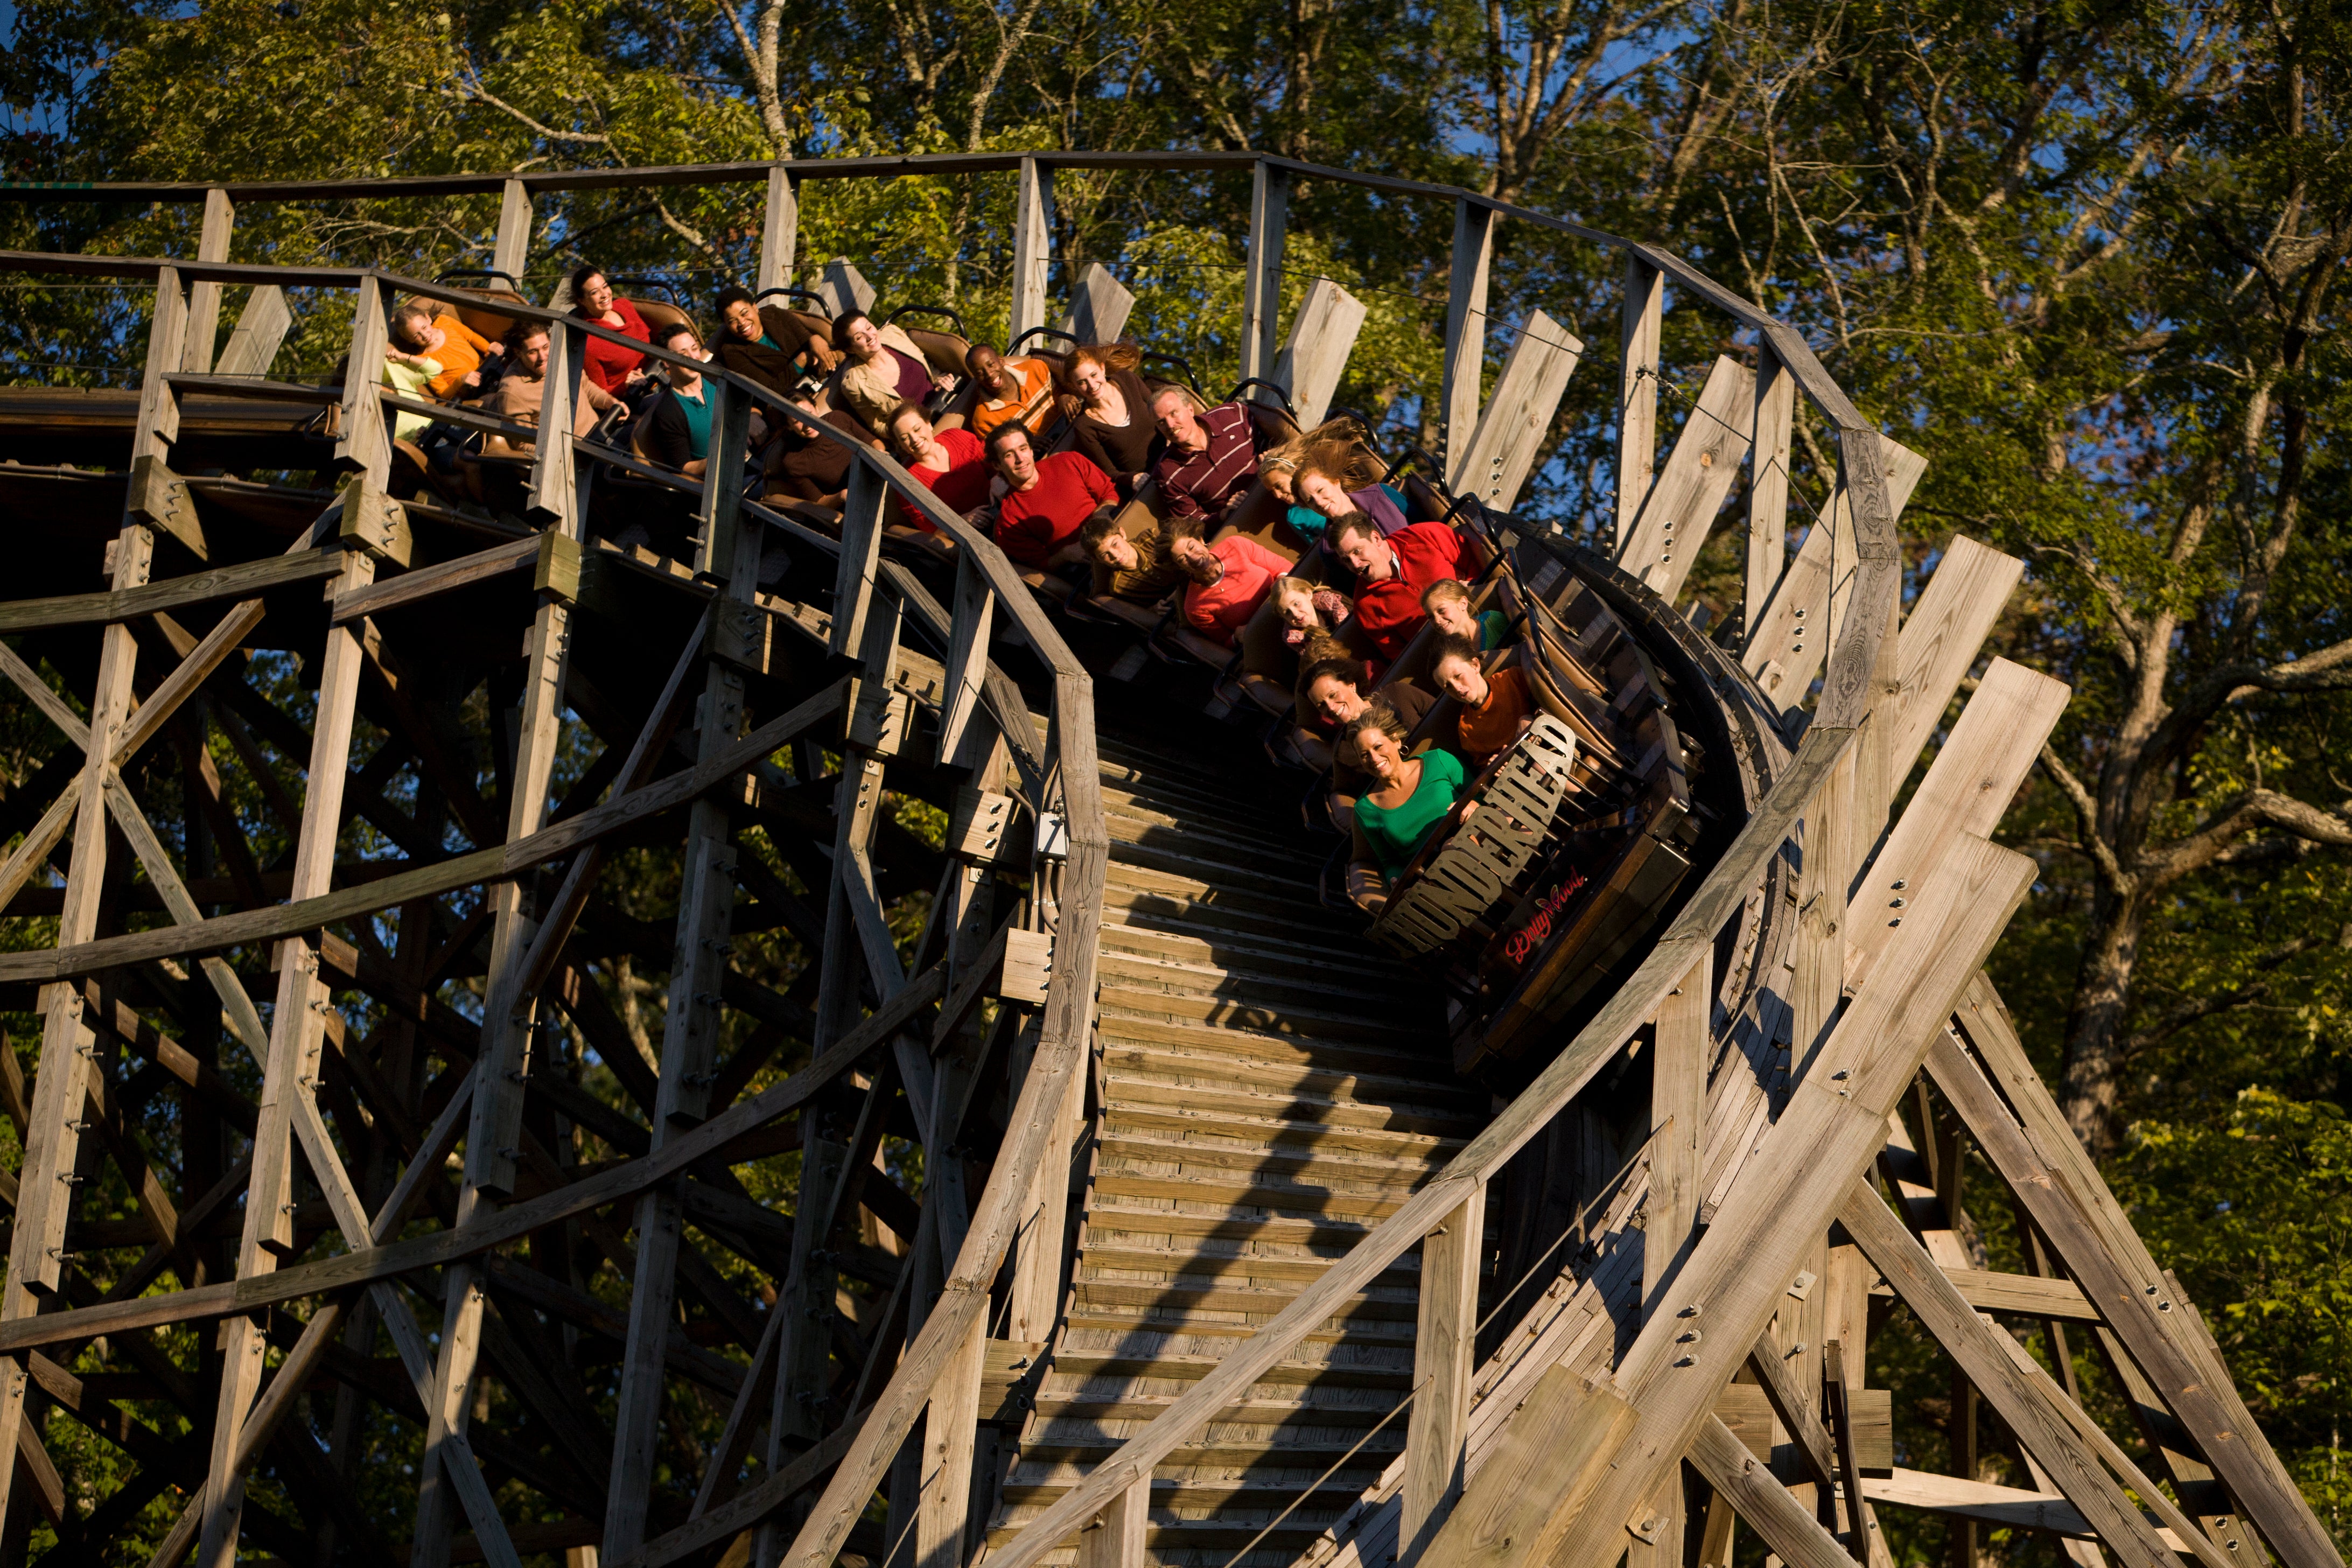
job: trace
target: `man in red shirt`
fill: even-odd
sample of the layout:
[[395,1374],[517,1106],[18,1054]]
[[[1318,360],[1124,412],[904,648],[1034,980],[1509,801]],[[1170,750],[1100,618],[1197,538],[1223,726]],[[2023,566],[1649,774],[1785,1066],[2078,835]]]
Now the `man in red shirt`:
[[1161,389],[1153,402],[1154,416],[1168,446],[1152,470],[1172,519],[1211,534],[1225,521],[1227,512],[1256,479],[1257,431],[1245,408],[1237,401],[1203,411],[1190,390],[1173,385]]
[[1244,535],[1234,534],[1212,545],[1191,534],[1179,534],[1169,545],[1170,559],[1191,579],[1181,607],[1187,626],[1206,638],[1228,647],[1272,589],[1276,580],[1288,573],[1293,563]]
[[1374,521],[1360,511],[1336,518],[1328,527],[1333,548],[1356,576],[1355,620],[1386,662],[1395,660],[1427,620],[1420,597],[1430,584],[1446,578],[1467,578],[1462,540],[1451,524],[1435,521],[1413,523],[1383,539]]
[[1008,488],[999,503],[994,539],[1008,558],[1019,565],[1043,572],[1087,559],[1079,536],[1090,517],[1117,505],[1117,490],[1111,480],[1091,459],[1073,451],[1036,458],[1027,429],[1018,421],[1002,425],[991,433],[987,444],[988,459]]

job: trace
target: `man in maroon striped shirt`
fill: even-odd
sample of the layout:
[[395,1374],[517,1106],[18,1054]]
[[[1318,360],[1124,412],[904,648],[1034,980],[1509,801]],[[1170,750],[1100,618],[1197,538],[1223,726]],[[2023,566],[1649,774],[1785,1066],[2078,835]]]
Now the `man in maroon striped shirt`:
[[1202,412],[1197,398],[1186,388],[1171,384],[1154,397],[1154,416],[1168,447],[1153,471],[1171,517],[1182,531],[1213,532],[1256,478],[1259,437],[1244,405],[1234,401]]

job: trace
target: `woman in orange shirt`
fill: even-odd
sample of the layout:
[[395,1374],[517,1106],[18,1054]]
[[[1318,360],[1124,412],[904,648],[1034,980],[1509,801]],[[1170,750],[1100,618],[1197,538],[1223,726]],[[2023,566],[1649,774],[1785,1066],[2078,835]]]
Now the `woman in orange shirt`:
[[1432,677],[1440,689],[1459,704],[1458,727],[1459,749],[1482,769],[1509,747],[1531,726],[1535,702],[1525,673],[1517,667],[1483,671],[1476,646],[1465,637],[1450,635],[1440,640],[1431,665]]

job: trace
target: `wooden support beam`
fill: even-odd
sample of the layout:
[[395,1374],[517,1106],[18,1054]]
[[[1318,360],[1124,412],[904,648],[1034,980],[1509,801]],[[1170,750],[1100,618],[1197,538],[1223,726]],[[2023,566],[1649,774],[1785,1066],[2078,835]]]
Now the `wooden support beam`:
[[274,283],[253,287],[212,373],[223,376],[263,378],[268,375],[293,320],[284,289]]
[[1938,1088],[2084,1294],[2107,1318],[2116,1336],[2212,1466],[2241,1510],[2293,1568],[2326,1568],[2326,1535],[2242,1404],[2220,1361],[2172,1296],[2168,1280],[2158,1270],[2029,1062],[1988,982],[1979,979],[1958,1021],[1984,1066],[1980,1070],[1955,1039],[1940,1038],[1926,1063]]
[[1699,1472],[1759,1534],[1774,1553],[1795,1568],[1845,1568],[1849,1559],[1838,1542],[1740,1442],[1719,1419],[1709,1415],[1695,1435],[1687,1458]]
[[[1610,1385],[1590,1383],[1564,1363],[1549,1370],[1517,1413],[1494,1455],[1484,1463],[1420,1560],[1449,1568],[1491,1568],[1549,1562],[1567,1526],[1607,1472],[1608,1456],[1633,1425],[1633,1413]],[[1622,1521],[1614,1527],[1618,1552],[1625,1550]]]
[[1147,1568],[1146,1534],[1149,1523],[1149,1478],[1117,1495],[1079,1535],[1077,1568]]
[[962,1568],[970,1518],[975,1430],[984,1362],[985,1318],[973,1321],[951,1352],[936,1383],[925,1417],[920,1508],[916,1531],[915,1568]]
[[1047,290],[1053,227],[1052,206],[1053,174],[1050,165],[1033,156],[1023,156],[1017,171],[1013,241],[1014,253],[1008,341],[1046,322]]
[[1059,324],[1059,330],[1083,343],[1108,343],[1118,340],[1135,303],[1134,295],[1100,261],[1090,261],[1082,268],[1070,290],[1071,306]]
[[2099,1464],[2051,1398],[2023,1373],[2002,1345],[2015,1342],[1992,1329],[1964,1300],[1879,1197],[1866,1188],[1856,1188],[1843,1207],[1839,1218],[1875,1266],[2067,1498],[2084,1514],[2105,1544],[2126,1562],[2147,1568],[2173,1568],[2172,1552]]
[[[196,281],[190,286],[184,350],[177,370],[200,375],[212,370],[223,287],[214,281]],[[215,263],[227,260],[236,212],[226,190],[216,186],[205,191],[197,256],[199,262]]]
[[842,515],[841,546],[837,560],[834,607],[829,628],[829,652],[841,657],[855,655],[865,640],[866,617],[872,598],[887,512],[892,502],[887,484],[870,462],[853,460]]
[[1456,201],[1441,387],[1441,452],[1445,463],[1444,481],[1449,489],[1460,489],[1464,481],[1463,463],[1483,405],[1482,380],[1485,343],[1491,323],[1487,313],[1492,253],[1498,216],[1493,207],[1464,196]]
[[1823,1376],[1825,1415],[1837,1448],[1839,1478],[1847,1517],[1849,1551],[1857,1563],[1866,1567],[1871,1559],[1868,1525],[1865,1519],[1853,1416],[1841,1342],[1833,1338],[1824,1342]]
[[521,280],[529,259],[534,214],[530,190],[521,180],[509,178],[502,183],[500,208],[494,240],[490,268],[512,279],[518,294],[523,291]]
[[1787,510],[1796,380],[1770,347],[1759,343],[1753,405],[1743,623],[1748,628],[1757,625],[1787,563]]
[[968,727],[982,697],[989,664],[989,648],[995,598],[982,571],[967,556],[958,563],[950,643],[943,678],[938,754],[941,765],[951,765],[961,752]]
[[[1885,1117],[2036,874],[2028,858],[1972,839],[1960,845],[1936,874],[1887,962],[1856,996],[1758,1151],[1750,1168],[1773,1178],[1735,1184],[1667,1298],[1672,1311],[1654,1315],[1621,1363],[1615,1380],[1638,1415],[1589,1506],[1570,1528],[1559,1560],[1568,1568],[1595,1568],[1622,1550],[1622,1523],[1695,1439],[1718,1389],[1734,1373],[1771,1317],[1801,1254],[1824,1234],[1853,1182],[1883,1143]],[[1703,1343],[1684,1341],[1685,1313],[1705,1320]]]
[[1950,541],[1905,623],[1898,642],[1902,702],[1892,747],[1892,758],[1903,777],[1943,720],[1945,709],[2007,605],[2023,572],[2023,562],[1957,533]]
[[877,297],[876,290],[846,258],[837,257],[824,266],[817,291],[825,300],[829,313],[836,319],[854,310],[870,310]]
[[1474,1352],[1478,1322],[1478,1288],[1486,1250],[1483,1232],[1486,1194],[1483,1186],[1470,1194],[1423,1243],[1413,1382],[1414,1402],[1409,1423],[1398,1563],[1420,1563],[1462,1496],[1466,1469],[1469,1404],[1475,1383]]
[[1691,967],[1660,1010],[1654,1026],[1650,1149],[1650,1179],[1643,1229],[1643,1314],[1654,1310],[1694,1241],[1703,1191],[1706,1092],[1712,1056],[1712,950]]
[[1662,327],[1664,273],[1631,250],[1625,261],[1621,342],[1621,389],[1618,408],[1619,434],[1613,548],[1621,553],[1631,537],[1654,482],[1656,463],[1655,435]]
[[754,293],[791,285],[795,263],[799,225],[797,180],[782,163],[771,166],[768,170]]
[[1291,174],[1287,168],[1264,159],[1254,163],[1240,337],[1241,379],[1270,376],[1276,362]]
[[1270,379],[1288,392],[1295,416],[1303,429],[1312,429],[1321,423],[1339,386],[1368,310],[1364,303],[1330,279],[1318,277],[1310,287],[1296,315]]
[[1449,457],[1456,494],[1471,496],[1493,510],[1511,510],[1532,471],[1584,343],[1539,310],[1533,312],[1516,336],[1488,405],[1458,457]]
[[1718,356],[1619,553],[1619,565],[1672,604],[1704,543],[1748,448],[1755,379],[1746,368],[1727,356]]

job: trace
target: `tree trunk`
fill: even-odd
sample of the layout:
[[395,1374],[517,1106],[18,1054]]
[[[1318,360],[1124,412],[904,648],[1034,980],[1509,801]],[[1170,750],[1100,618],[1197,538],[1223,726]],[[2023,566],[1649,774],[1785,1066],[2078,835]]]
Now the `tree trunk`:
[[2113,1152],[2121,1136],[2116,1116],[2123,1067],[2124,1026],[2147,908],[2140,897],[2102,890],[2093,907],[2090,939],[2079,963],[2068,1019],[2059,1098],[2072,1130],[2095,1160],[2102,1163]]

